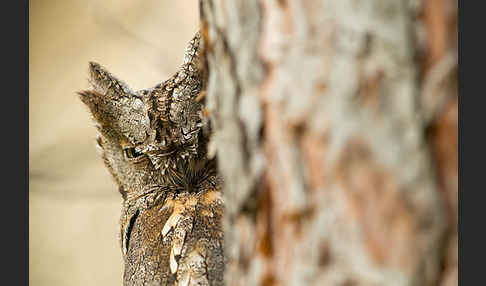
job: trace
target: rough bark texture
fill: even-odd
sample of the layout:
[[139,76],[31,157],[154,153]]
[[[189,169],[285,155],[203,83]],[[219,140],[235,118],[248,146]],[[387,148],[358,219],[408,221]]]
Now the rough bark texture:
[[228,285],[457,285],[457,10],[457,0],[350,0],[330,1],[264,0],[206,1],[201,2],[202,32],[206,42],[209,72],[207,106],[214,124],[215,133],[210,144],[210,152],[217,154],[220,169],[225,181],[225,236],[228,260],[226,279]]

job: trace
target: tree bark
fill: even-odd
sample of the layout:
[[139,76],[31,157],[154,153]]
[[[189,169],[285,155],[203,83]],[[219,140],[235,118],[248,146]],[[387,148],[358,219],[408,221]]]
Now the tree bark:
[[201,0],[202,31],[205,41],[208,69],[207,107],[215,131],[210,144],[210,152],[218,157],[219,168],[225,183],[225,244],[228,261],[226,272],[227,285],[457,285],[457,194],[458,190],[457,119],[457,0],[343,0],[337,1],[257,0],[211,1]]

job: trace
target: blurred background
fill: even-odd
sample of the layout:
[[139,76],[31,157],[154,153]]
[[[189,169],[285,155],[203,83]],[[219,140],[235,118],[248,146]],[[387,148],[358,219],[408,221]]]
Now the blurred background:
[[181,65],[184,48],[198,29],[199,14],[198,1],[143,0],[92,1],[80,0],[31,0],[29,6],[29,149],[30,153],[29,164],[29,275],[30,285],[121,285],[123,265],[117,235],[122,200],[112,179],[95,149],[95,128],[87,110],[76,95],[76,91],[88,88],[88,61],[97,61],[135,90],[153,86],[169,77]]

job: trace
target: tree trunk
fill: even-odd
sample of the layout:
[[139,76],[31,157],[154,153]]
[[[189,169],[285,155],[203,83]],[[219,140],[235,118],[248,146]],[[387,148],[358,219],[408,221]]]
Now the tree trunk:
[[342,0],[338,1],[256,0],[202,0],[201,4],[202,32],[204,37],[209,71],[207,95],[207,106],[215,132],[210,145],[210,152],[217,155],[219,167],[225,182],[225,244],[228,261],[226,273],[227,285],[457,285],[457,193],[458,189],[457,120],[457,0]]

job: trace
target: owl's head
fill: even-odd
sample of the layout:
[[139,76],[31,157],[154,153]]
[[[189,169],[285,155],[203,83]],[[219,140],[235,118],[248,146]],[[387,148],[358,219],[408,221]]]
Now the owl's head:
[[203,88],[202,69],[200,62],[199,35],[197,35],[186,50],[182,67],[179,72],[166,81],[150,89],[134,91],[98,64],[91,62],[89,66],[90,82],[93,88],[78,93],[83,103],[89,108],[98,131],[97,143],[104,161],[120,188],[121,195],[139,194],[155,188],[163,188],[175,191],[196,186],[206,161],[206,148],[208,128],[207,121],[202,112],[203,97],[201,92]]

